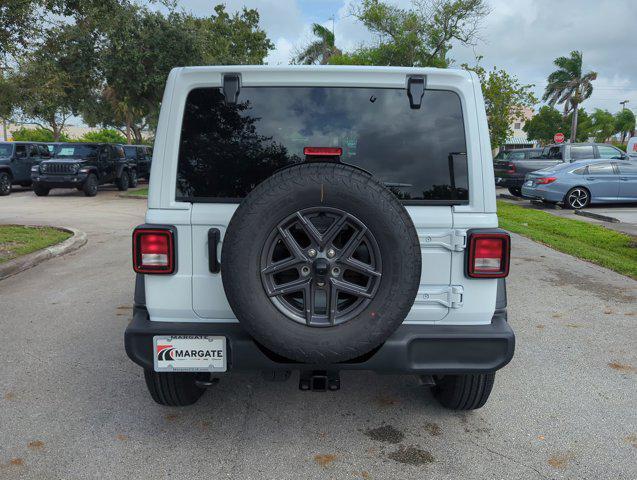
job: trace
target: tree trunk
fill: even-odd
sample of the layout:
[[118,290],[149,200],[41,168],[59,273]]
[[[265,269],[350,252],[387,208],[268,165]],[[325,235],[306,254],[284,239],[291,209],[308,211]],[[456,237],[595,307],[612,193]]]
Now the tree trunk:
[[130,116],[127,112],[126,117],[126,136],[127,144],[131,145],[131,123]]
[[573,112],[571,128],[571,135],[570,142],[573,143],[576,141],[577,128],[578,118],[578,104],[574,102],[573,105]]
[[3,137],[4,141],[8,141],[7,128],[7,122],[5,118],[2,118],[3,130]]

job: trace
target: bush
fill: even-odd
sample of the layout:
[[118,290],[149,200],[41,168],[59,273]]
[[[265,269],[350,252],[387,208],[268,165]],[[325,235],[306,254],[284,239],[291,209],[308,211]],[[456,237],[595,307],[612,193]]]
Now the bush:
[[127,142],[125,137],[121,133],[114,129],[103,129],[99,131],[88,132],[78,139],[81,142],[88,142],[111,143],[119,143],[126,144]]
[[[49,142],[54,142],[53,132],[42,128],[33,128],[21,127],[11,132],[11,135],[14,141],[26,141]],[[59,141],[65,142],[70,140],[68,136],[62,134]]]

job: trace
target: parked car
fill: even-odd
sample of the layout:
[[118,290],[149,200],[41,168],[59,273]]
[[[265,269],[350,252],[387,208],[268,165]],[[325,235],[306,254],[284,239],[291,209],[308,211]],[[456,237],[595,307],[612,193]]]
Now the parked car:
[[10,194],[12,185],[20,185],[26,187],[31,186],[31,169],[34,165],[38,165],[41,161],[50,158],[50,154],[45,145],[37,142],[0,142],[0,196],[5,196]]
[[244,371],[262,371],[268,379],[288,379],[292,370],[300,371],[300,390],[339,390],[341,369],[418,375],[444,407],[461,410],[480,408],[490,395],[496,371],[512,360],[515,336],[507,320],[505,278],[509,269],[509,234],[497,228],[495,189],[485,109],[477,76],[459,69],[364,67],[322,67],[220,66],[175,69],[169,74],[159,119],[146,222],[133,231],[133,267],[137,274],[133,318],[124,335],[127,355],[143,368],[149,394],[161,405],[181,406],[194,403],[218,378]]
[[530,172],[542,169],[565,162],[569,163],[580,160],[591,159],[627,159],[626,154],[612,145],[600,143],[565,143],[545,146],[538,157],[531,159],[522,159],[508,158],[504,160],[499,160],[494,163],[496,182],[497,186],[507,187],[510,193],[516,196],[522,196],[521,190],[526,174]]
[[637,163],[629,161],[586,160],[565,164],[561,164],[550,168],[527,174],[522,190],[522,196],[551,203],[559,203],[574,209],[584,208],[593,203],[606,203],[637,202]]
[[150,175],[150,171],[152,159],[152,147],[145,145],[124,145],[124,150],[127,160],[135,165],[138,178],[148,180]]
[[538,165],[538,168],[542,168],[541,163],[537,163],[537,159],[541,156],[542,148],[521,148],[523,149],[506,150],[500,151],[494,158],[495,181],[497,186],[506,187],[512,195],[521,196],[520,187],[525,173],[518,171],[518,163],[524,162],[523,167],[527,167],[529,161],[534,162],[532,165]]
[[34,192],[37,196],[47,196],[52,188],[75,188],[83,192],[88,196],[95,196],[98,191],[99,185],[113,183],[122,191],[127,190],[129,186],[137,186],[137,178],[135,166],[126,160],[122,145],[99,143],[63,143],[56,146],[54,156],[49,160],[44,161],[31,169],[31,176]]

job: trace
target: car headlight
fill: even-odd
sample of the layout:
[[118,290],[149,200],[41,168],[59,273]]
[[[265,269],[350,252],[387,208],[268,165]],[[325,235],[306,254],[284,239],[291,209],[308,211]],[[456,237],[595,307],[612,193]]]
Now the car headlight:
[[78,164],[72,164],[70,168],[71,172],[73,173],[77,173],[79,171],[80,165]]
[[42,164],[39,165],[39,171],[43,173],[47,171],[47,164],[42,163]]

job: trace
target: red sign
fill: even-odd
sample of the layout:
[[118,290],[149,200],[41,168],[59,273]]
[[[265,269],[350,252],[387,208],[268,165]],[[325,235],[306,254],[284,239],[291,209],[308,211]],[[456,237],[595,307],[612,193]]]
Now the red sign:
[[565,137],[563,133],[556,133],[554,136],[554,142],[557,143],[563,143],[565,139]]

